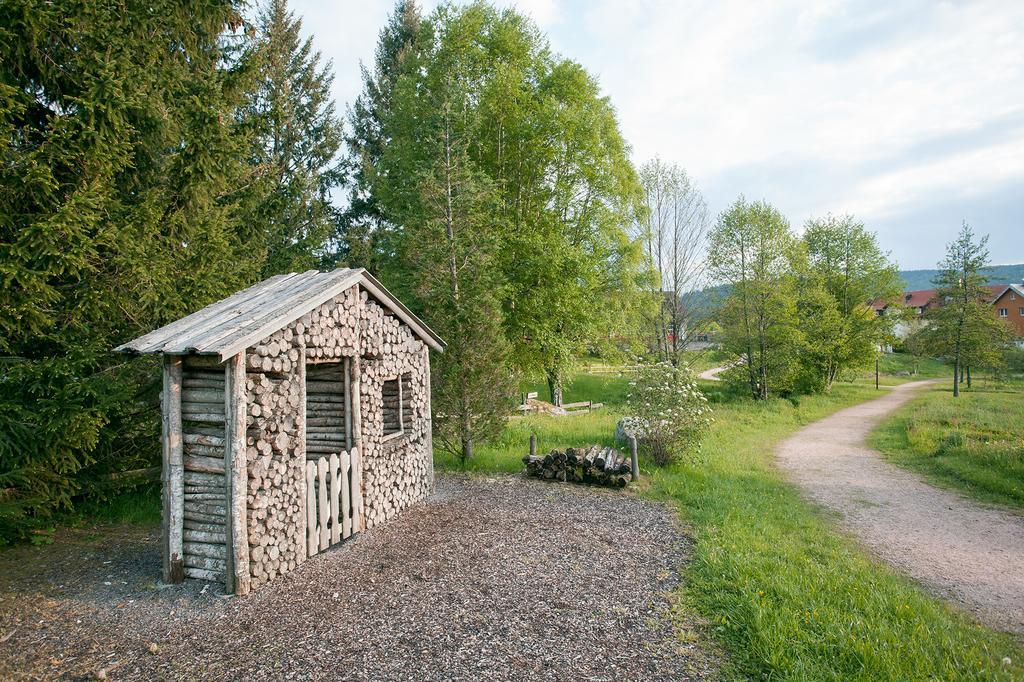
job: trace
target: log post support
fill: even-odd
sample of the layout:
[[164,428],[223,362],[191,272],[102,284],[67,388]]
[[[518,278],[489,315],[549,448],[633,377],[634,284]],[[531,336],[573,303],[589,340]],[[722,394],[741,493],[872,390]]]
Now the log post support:
[[351,406],[352,426],[351,430],[352,446],[352,459],[351,480],[353,516],[353,532],[359,532],[365,529],[365,521],[363,515],[362,460],[361,456],[363,451],[362,438],[361,385],[361,336],[362,330],[361,317],[363,308],[360,288],[354,286],[355,315],[355,327],[354,331],[356,352],[350,364],[350,395],[346,398]]
[[304,341],[299,344],[299,354],[297,370],[299,386],[299,396],[298,417],[301,421],[301,426],[298,430],[298,442],[296,446],[295,456],[301,464],[302,470],[300,478],[304,485],[300,481],[299,518],[299,533],[300,543],[304,544],[304,551],[297,552],[296,563],[301,563],[309,556],[313,554],[309,545],[307,537],[308,532],[308,502],[311,492],[307,470],[306,449],[308,424],[307,419],[307,366],[306,345]]
[[246,387],[245,354],[244,350],[228,360],[225,366],[226,378],[225,405],[227,446],[225,456],[225,467],[228,501],[227,535],[228,543],[227,551],[226,591],[239,595],[249,594],[251,584],[249,566],[249,553],[247,519],[247,485],[248,473],[246,457]]
[[532,457],[537,455],[537,439],[536,434],[531,434],[529,441],[529,455]]
[[430,365],[430,348],[424,344],[423,352],[426,371],[425,384],[425,389],[426,393],[425,400],[426,405],[425,410],[425,440],[427,453],[429,470],[428,493],[434,492],[435,475],[434,462],[434,455],[432,441],[432,404],[431,393],[432,381]]
[[182,360],[180,356],[167,355],[163,359],[162,426],[162,486],[163,508],[162,535],[163,582],[177,584],[184,581],[183,541],[184,507],[184,468],[183,463],[181,395],[182,389]]

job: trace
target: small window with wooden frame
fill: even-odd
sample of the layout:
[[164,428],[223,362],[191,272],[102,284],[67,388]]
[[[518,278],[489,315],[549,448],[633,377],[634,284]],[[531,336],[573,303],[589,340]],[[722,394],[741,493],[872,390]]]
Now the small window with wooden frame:
[[412,431],[412,411],[411,400],[412,394],[411,373],[406,372],[397,377],[384,381],[382,386],[383,436],[386,441]]
[[320,363],[316,364],[306,363],[306,418],[305,422],[307,459],[315,459],[344,451],[351,447],[351,443],[348,360],[341,362]]

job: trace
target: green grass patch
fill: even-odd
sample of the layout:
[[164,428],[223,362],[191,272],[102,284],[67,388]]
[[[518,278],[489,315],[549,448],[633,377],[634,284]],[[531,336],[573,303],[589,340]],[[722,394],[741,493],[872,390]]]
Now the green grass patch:
[[927,391],[899,410],[871,434],[869,442],[893,463],[923,474],[937,484],[959,490],[979,500],[1024,510],[1024,385],[1018,382],[997,384],[988,380],[974,383],[974,388],[954,399],[948,386]]
[[908,353],[887,353],[880,356],[879,361],[879,367],[882,374],[906,380],[915,380],[927,378],[944,378],[951,377],[952,373],[951,366],[937,359],[931,358],[917,358]]
[[[625,404],[628,391],[628,371],[615,371],[601,374],[574,373],[563,385],[563,401],[567,403],[586,401],[600,402],[609,407],[621,406]],[[528,380],[521,382],[520,393],[537,392],[539,401],[551,402],[551,394],[546,382],[538,380]]]
[[[715,423],[699,457],[660,471],[645,464],[645,496],[675,504],[697,539],[679,602],[707,619],[711,636],[724,645],[730,657],[725,677],[804,679],[1020,679],[1024,652],[1010,637],[988,630],[930,596],[888,568],[870,559],[853,543],[836,532],[830,520],[803,499],[773,466],[773,445],[802,426],[839,409],[879,395],[870,385],[843,383],[827,395],[760,403],[741,399],[715,404]],[[483,448],[467,468],[477,471],[520,471],[531,430],[539,435],[539,450],[595,442],[610,444],[618,413],[613,410],[576,417],[536,417],[510,422],[499,440]],[[438,468],[457,467],[453,459],[437,456]],[[1008,668],[1002,665],[1004,655],[1014,660]]]

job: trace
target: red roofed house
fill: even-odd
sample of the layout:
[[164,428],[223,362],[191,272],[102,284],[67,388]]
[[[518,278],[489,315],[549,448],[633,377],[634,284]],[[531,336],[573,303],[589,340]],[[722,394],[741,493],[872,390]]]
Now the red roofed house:
[[992,300],[993,313],[997,318],[1008,322],[1013,329],[1019,343],[1024,341],[1024,285],[1011,284],[1001,286],[999,292],[995,294]]
[[[997,285],[984,285],[984,289],[989,292],[984,300],[993,306],[993,313],[997,318],[1009,320],[1018,338],[1024,338],[1024,286],[1001,284]],[[919,327],[924,314],[941,303],[936,289],[906,291],[899,304],[910,309],[915,314],[911,321],[898,323],[895,331],[898,338],[904,338]],[[894,302],[876,300],[871,303],[872,307],[879,315],[883,314]]]

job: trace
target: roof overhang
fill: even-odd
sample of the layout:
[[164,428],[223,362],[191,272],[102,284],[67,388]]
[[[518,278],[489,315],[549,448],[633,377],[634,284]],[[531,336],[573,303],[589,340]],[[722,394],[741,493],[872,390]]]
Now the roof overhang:
[[312,271],[275,276],[140,337],[114,348],[116,352],[147,354],[189,354],[214,355],[225,361],[353,286],[358,284],[411,329],[428,346],[440,352],[446,347],[444,341],[365,269],[339,269],[327,273]]

